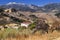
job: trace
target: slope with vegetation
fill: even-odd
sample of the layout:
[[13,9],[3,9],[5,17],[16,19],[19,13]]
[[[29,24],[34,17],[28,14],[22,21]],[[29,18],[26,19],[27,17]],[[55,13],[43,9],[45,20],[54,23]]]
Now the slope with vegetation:
[[[59,10],[60,6],[59,8],[60,5],[58,3],[56,4],[52,4],[46,5],[43,7],[39,7],[35,5],[28,5],[16,4],[4,5],[0,6],[0,40],[54,40],[59,37],[60,39],[60,15]],[[26,22],[32,22],[27,26],[29,27],[21,26],[21,23],[25,23]],[[54,13],[53,11],[54,9]],[[10,8],[10,6],[11,6],[11,7]],[[8,9],[10,10],[7,10]],[[6,10],[8,11],[5,11]],[[59,11],[56,11],[57,10]],[[55,14],[52,14],[53,13]]]

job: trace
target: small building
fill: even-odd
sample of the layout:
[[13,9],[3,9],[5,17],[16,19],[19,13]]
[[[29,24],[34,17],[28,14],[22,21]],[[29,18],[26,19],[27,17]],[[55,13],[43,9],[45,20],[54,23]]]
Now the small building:
[[20,26],[26,27],[26,28],[32,23],[30,22],[24,22],[20,24],[22,25]]

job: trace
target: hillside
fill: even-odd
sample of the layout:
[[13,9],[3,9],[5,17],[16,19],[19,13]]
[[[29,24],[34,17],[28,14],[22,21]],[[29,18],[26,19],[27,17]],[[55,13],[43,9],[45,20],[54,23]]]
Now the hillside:
[[2,39],[6,40],[10,40],[8,39],[13,40],[56,40],[60,38],[60,3],[56,3],[48,4],[43,6],[39,6],[31,4],[28,5],[23,3],[7,3],[9,4],[1,5],[0,6],[0,40],[4,40]]
[[[4,20],[4,21],[7,20],[8,22],[11,22],[11,21],[16,23],[16,20],[18,23],[20,23],[22,19],[23,21],[30,21],[30,22],[34,22],[34,20],[39,19],[39,18],[44,18],[47,19],[48,21],[53,21],[54,19],[58,21],[60,20],[60,18],[57,17],[55,14],[57,13],[59,13],[60,10],[59,9],[60,8],[60,3],[52,3],[52,4],[48,4],[43,6],[37,6],[37,5],[29,4],[29,5],[23,3],[16,3],[15,5],[14,3],[8,3],[8,4],[2,5],[0,6],[0,14],[1,16],[0,16],[1,18],[0,18],[1,20]],[[5,19],[5,20],[4,19]]]

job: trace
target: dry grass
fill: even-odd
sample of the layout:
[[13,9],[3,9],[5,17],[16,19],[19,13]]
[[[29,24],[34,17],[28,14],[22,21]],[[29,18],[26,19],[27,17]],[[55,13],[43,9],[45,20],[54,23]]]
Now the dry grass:
[[56,31],[52,32],[54,33],[42,34],[42,35],[38,33],[37,33],[34,35],[32,35],[25,39],[28,40],[54,40],[60,37],[60,33]]
[[37,32],[34,34],[28,33],[31,31],[27,29],[25,30],[24,28],[24,31],[20,31],[13,29],[6,29],[8,30],[0,31],[0,40],[58,40],[56,39],[60,38],[60,32],[56,31],[52,32],[54,33],[49,33],[47,34],[48,33],[42,34],[41,32]]

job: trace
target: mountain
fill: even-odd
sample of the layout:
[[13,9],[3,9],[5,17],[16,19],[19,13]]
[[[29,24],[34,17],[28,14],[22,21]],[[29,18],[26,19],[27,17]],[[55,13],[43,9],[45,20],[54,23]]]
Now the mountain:
[[38,10],[40,8],[38,6],[34,5],[30,4],[32,5],[29,5],[21,3],[9,3],[5,5],[1,5],[0,7],[7,9],[10,8],[14,8],[21,11],[30,11],[34,12]]
[[56,11],[60,11],[60,3],[51,3],[53,4],[48,4],[42,7],[46,10],[43,11],[49,12]]
[[[36,18],[38,18],[38,17],[43,17],[44,18],[46,17],[46,18],[52,18],[51,15],[49,14],[50,12],[55,12],[56,13],[56,12],[60,12],[60,3],[53,3],[53,4],[48,4],[41,7],[41,6],[36,6],[36,5],[30,4],[30,5],[24,4],[24,3],[14,3],[14,2],[13,3],[8,3],[8,4],[2,5],[0,6],[0,8],[9,9],[9,8],[13,8],[17,10],[17,12],[5,13],[4,11],[3,13],[0,13],[1,16],[0,16],[1,18],[0,19],[1,23],[3,20],[5,20],[3,23],[6,21],[6,22],[8,21],[8,22],[12,22],[13,21],[13,22],[16,22],[17,21],[20,22],[21,19],[23,19],[23,20],[28,20],[29,19],[29,21],[35,20]],[[45,13],[49,12],[48,14]],[[57,18],[54,16],[54,18]],[[32,12],[34,12],[33,14]],[[39,11],[40,13],[38,13]],[[30,16],[32,16],[31,18]],[[9,20],[7,20],[8,18]],[[18,12],[18,11],[20,11]],[[6,18],[4,19],[4,18]],[[3,19],[1,20],[1,19]],[[36,16],[36,17],[35,17]],[[49,19],[48,19],[49,20]],[[7,20],[7,21],[6,20]]]
[[1,5],[0,7],[7,9],[10,8],[14,8],[21,11],[25,11],[36,12],[36,11],[43,12],[51,12],[54,11],[52,12],[59,11],[60,11],[60,3],[53,3],[42,6],[43,7],[31,4],[27,5],[29,4],[19,3],[11,2],[5,5]]

